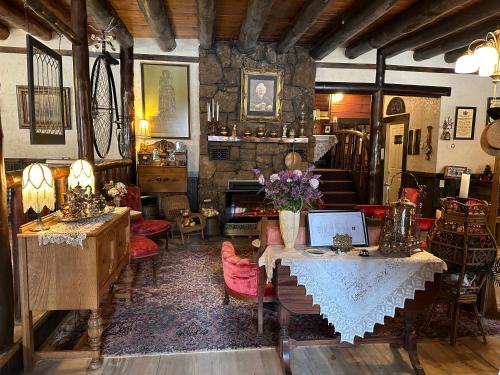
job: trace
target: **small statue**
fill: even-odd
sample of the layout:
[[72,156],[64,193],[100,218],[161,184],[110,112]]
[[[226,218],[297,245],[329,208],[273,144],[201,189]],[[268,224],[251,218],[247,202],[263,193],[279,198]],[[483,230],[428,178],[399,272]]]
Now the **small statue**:
[[282,138],[287,138],[287,126],[286,122],[283,126],[283,129]]
[[233,137],[237,137],[237,126],[238,125],[234,124],[232,129],[231,136]]

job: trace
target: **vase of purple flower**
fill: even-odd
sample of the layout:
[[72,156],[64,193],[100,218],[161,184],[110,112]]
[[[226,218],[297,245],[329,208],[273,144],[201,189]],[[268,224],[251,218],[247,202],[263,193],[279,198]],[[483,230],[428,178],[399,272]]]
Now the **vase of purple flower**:
[[314,166],[307,169],[303,172],[299,170],[285,170],[272,174],[267,180],[259,169],[253,169],[265,193],[265,200],[273,205],[279,212],[279,218],[280,230],[285,247],[285,251],[293,249],[298,232],[300,219],[300,210],[321,204],[322,193],[318,190],[320,175],[313,175]]

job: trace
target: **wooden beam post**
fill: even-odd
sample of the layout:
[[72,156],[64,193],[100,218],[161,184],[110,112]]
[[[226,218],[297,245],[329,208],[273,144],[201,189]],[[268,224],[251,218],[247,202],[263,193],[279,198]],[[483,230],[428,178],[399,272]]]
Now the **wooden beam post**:
[[112,34],[114,35],[122,47],[128,48],[133,46],[133,38],[129,31],[108,0],[87,0],[87,8],[89,13],[93,18],[98,27],[102,30],[105,30],[109,27],[113,28]]
[[382,48],[382,52],[387,58],[429,43],[442,37],[479,23],[493,16],[500,14],[500,6],[497,0],[489,0],[470,7],[429,27],[398,40]]
[[79,158],[85,158],[89,163],[94,164],[94,157],[93,136],[94,138],[93,123],[91,113],[91,91],[90,82],[88,41],[87,32],[87,15],[86,0],[71,0],[71,15],[72,27],[76,35],[82,41],[82,45],[73,45],[72,50],[73,56],[74,89],[75,93],[75,114],[78,139],[78,154]]
[[0,24],[0,39],[3,40],[7,39],[9,37],[10,33],[10,31],[8,27],[3,24]]
[[381,151],[383,143],[382,135],[383,99],[384,95],[383,88],[385,80],[385,57],[377,50],[376,80],[375,85],[379,88],[372,96],[371,125],[370,135],[369,168],[369,175],[368,198],[369,204],[377,204],[381,203],[383,190],[382,187],[383,183]]
[[40,17],[47,23],[57,32],[62,34],[73,44],[80,45],[81,41],[76,35],[71,28],[56,15],[39,0],[26,0],[26,6],[33,10]]
[[447,52],[444,54],[444,58],[445,62],[450,63],[455,63],[459,57],[460,57],[467,51],[468,47],[463,47]]
[[452,9],[468,2],[468,0],[434,0],[432,1],[418,1],[412,6],[397,16],[396,20],[386,23],[380,28],[363,36],[358,40],[347,47],[344,54],[349,58],[353,59],[375,48],[377,49],[404,35],[414,31],[423,25],[428,24]]
[[168,18],[164,0],[137,0],[137,3],[150,27],[152,33],[158,45],[162,51],[167,52],[174,50],[176,46],[175,36]]
[[128,177],[130,183],[135,183],[136,177],[136,154],[135,131],[135,118],[134,95],[134,66],[133,47],[126,48],[120,47],[120,72],[121,86],[120,84],[122,103],[122,109],[124,120],[123,126],[129,126],[130,142],[130,157],[133,163],[130,169],[130,172]]
[[251,53],[256,47],[258,38],[273,4],[273,0],[248,0],[246,15],[240,30],[239,38],[237,42],[237,46],[240,52],[245,53]]
[[47,41],[52,39],[52,31],[39,21],[31,15],[31,13],[26,16],[25,12],[12,5],[13,2],[9,1],[0,1],[0,14],[2,14],[2,19],[9,22],[14,25],[18,28],[22,29],[32,35],[43,40]]
[[496,29],[500,25],[500,21],[497,17],[493,17],[476,25],[456,33],[451,34],[438,40],[431,44],[415,50],[413,56],[414,60],[419,61],[431,58],[440,54],[448,52],[466,46],[475,39],[484,38],[488,32]]
[[311,56],[318,61],[322,59],[348,40],[361,32],[371,23],[379,18],[389,10],[398,0],[373,0],[366,3],[365,7],[360,11],[346,17],[342,25],[335,29],[311,49]]
[[198,18],[199,34],[200,46],[205,49],[211,48],[213,41],[214,28],[215,12],[215,0],[197,0]]
[[10,245],[8,217],[7,192],[7,187],[5,171],[3,148],[3,133],[0,121],[0,352],[7,350],[13,344],[14,324],[14,301],[13,288],[12,255]]
[[286,33],[279,43],[276,49],[278,53],[284,53],[297,43],[304,34],[318,18],[325,8],[330,2],[330,0],[312,0],[307,2],[301,9],[295,21],[288,29]]

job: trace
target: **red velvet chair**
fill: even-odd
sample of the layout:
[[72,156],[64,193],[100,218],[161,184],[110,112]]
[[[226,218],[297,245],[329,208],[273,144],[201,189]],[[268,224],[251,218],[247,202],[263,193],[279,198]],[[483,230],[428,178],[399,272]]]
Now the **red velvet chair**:
[[[152,240],[157,240],[164,238],[166,242],[166,250],[168,250],[168,235],[171,225],[169,221],[165,220],[160,220],[144,219],[142,216],[131,221],[131,231],[132,235],[138,235],[146,237]],[[125,206],[137,211],[142,212],[139,187],[135,186],[127,186],[127,195],[121,198],[121,206]]]
[[[224,304],[227,305],[229,302],[229,296],[242,300],[256,302],[258,298],[259,288],[259,269],[258,264],[247,258],[241,258],[235,254],[234,246],[228,241],[222,242],[221,256],[222,260],[225,290]],[[262,302],[272,302],[275,298],[275,290],[271,283],[266,283],[263,293]],[[263,309],[260,304],[258,307],[258,331],[260,335],[263,331]]]
[[151,261],[152,263],[153,282],[156,287],[157,282],[156,261],[158,260],[159,252],[159,246],[152,240],[146,237],[138,235],[132,235],[130,241],[130,263],[135,264],[139,264],[147,261]]

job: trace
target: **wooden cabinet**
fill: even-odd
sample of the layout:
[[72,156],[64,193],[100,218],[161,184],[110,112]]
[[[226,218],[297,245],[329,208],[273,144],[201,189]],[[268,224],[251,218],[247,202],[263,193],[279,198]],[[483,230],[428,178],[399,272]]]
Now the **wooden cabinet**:
[[137,167],[138,179],[138,183],[142,193],[187,193],[187,166],[164,166],[142,165],[138,165]]
[[[83,242],[83,247],[60,243],[41,245],[37,233],[29,231],[33,223],[23,226],[18,236],[19,246],[19,257],[24,356],[25,371],[33,366],[34,348],[32,326],[32,311],[61,310],[91,310],[88,333],[92,359],[92,366],[98,367],[100,362],[100,338],[102,331],[102,323],[99,313],[99,307],[105,294],[107,294],[110,286],[118,277],[123,269],[129,262],[130,225],[129,208],[116,208],[112,219],[104,223],[97,228],[86,233],[86,238]],[[44,220],[49,226],[57,224],[58,220],[53,214]]]

